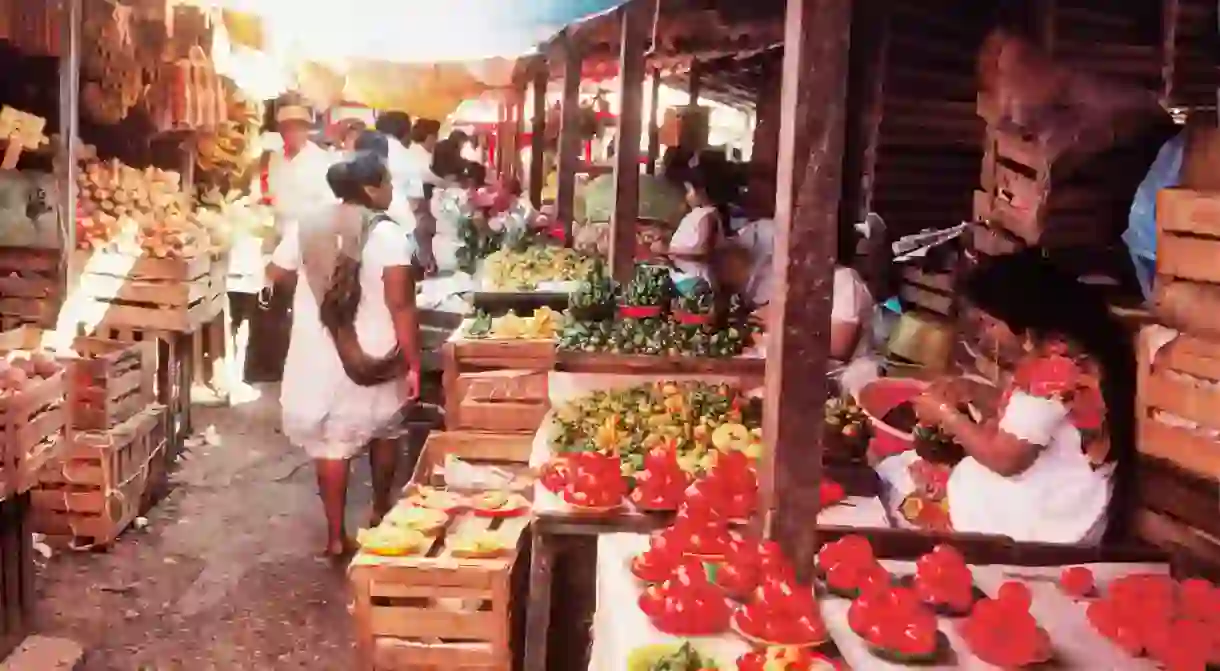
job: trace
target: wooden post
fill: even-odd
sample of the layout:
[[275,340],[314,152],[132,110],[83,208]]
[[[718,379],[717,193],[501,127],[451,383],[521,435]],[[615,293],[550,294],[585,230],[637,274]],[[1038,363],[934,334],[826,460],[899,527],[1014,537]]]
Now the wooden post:
[[514,88],[513,95],[514,99],[510,111],[509,125],[512,136],[513,151],[509,163],[509,175],[518,181],[524,178],[521,157],[523,128],[527,83],[523,79],[520,84]]
[[781,68],[779,61],[769,60],[763,64],[762,85],[756,101],[756,115],[751,162],[758,170],[767,172],[771,179],[775,179],[780,121]]
[[819,508],[823,419],[821,408],[827,397],[826,377],[832,288],[838,229],[844,122],[852,4],[841,0],[787,0],[776,212],[775,276],[777,280],[766,368],[764,432],[772,448],[763,472],[763,509],[770,518],[770,535],[780,543],[804,582],[811,578],[817,544],[816,518]]
[[566,244],[571,245],[573,238],[574,209],[576,174],[581,158],[579,91],[581,76],[582,59],[574,40],[566,34],[559,37],[564,61],[562,103],[562,117],[558,147],[557,214],[564,226]]
[[617,147],[614,166],[615,196],[611,225],[610,263],[614,277],[621,282],[629,281],[634,271],[636,234],[639,206],[639,188],[640,176],[639,163],[645,56],[648,22],[639,3],[632,3],[621,9],[621,41],[619,89],[620,111],[618,118]]
[[702,76],[702,67],[700,63],[697,59],[692,59],[689,72],[689,105],[694,106],[698,105],[701,92]]
[[529,193],[531,202],[536,210],[542,207],[542,194],[546,177],[545,155],[547,100],[547,89],[549,82],[549,66],[543,58],[535,67],[532,86],[533,106],[533,116],[531,124],[531,155],[529,181]]
[[655,176],[659,155],[659,121],[658,117],[660,88],[661,82],[660,69],[654,70],[650,79],[651,89],[651,95],[649,113],[647,160],[647,173]]

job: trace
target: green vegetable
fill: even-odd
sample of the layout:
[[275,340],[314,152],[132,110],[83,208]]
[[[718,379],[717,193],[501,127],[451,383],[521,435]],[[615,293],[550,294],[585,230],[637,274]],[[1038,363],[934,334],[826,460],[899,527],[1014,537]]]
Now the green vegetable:
[[651,307],[664,305],[673,293],[673,287],[668,268],[658,266],[638,265],[636,269],[635,275],[627,287],[622,298],[622,304],[627,306],[642,307]]
[[714,664],[700,655],[689,642],[682,644],[677,651],[661,658],[654,663],[650,671],[701,671],[708,668],[714,668]]
[[672,302],[674,310],[700,315],[709,315],[713,310],[715,302],[715,297],[712,287],[706,280],[699,278],[693,284],[688,293],[678,295]]
[[492,327],[492,318],[490,314],[484,311],[480,310],[475,313],[474,320],[467,330],[466,334],[467,338],[476,339],[486,338],[490,334]]

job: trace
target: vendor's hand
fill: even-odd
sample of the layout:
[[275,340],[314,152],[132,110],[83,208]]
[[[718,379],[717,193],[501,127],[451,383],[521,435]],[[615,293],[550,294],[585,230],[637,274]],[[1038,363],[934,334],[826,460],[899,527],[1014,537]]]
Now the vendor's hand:
[[406,399],[410,401],[418,400],[420,395],[420,374],[417,367],[412,367],[404,379],[404,394]]
[[946,396],[933,386],[914,398],[912,403],[917,417],[922,424],[934,426],[940,426],[944,423],[956,412]]

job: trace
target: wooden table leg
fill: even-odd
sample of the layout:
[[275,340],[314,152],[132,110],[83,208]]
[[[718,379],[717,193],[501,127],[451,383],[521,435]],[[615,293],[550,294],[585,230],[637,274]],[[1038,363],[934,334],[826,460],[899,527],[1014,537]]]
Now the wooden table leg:
[[554,562],[554,539],[542,531],[535,529],[532,534],[529,592],[527,606],[524,658],[523,668],[530,671],[547,671],[548,639],[552,601],[551,596]]

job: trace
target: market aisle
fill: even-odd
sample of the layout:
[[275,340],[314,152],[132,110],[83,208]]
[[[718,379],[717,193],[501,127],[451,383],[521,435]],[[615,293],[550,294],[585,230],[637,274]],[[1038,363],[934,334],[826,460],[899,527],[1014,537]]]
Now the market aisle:
[[[195,408],[198,428],[214,427],[212,439],[191,449],[176,477],[176,491],[150,514],[146,529],[128,531],[108,554],[56,553],[42,572],[39,587],[43,600],[42,633],[73,638],[87,650],[86,671],[168,671],[316,669],[341,669],[350,666],[352,643],[342,572],[312,555],[323,544],[321,511],[316,497],[312,471],[303,453],[291,448],[278,432],[278,388],[263,386],[261,399],[230,408]],[[349,507],[353,524],[365,513],[369,499],[367,462],[355,468]]]

